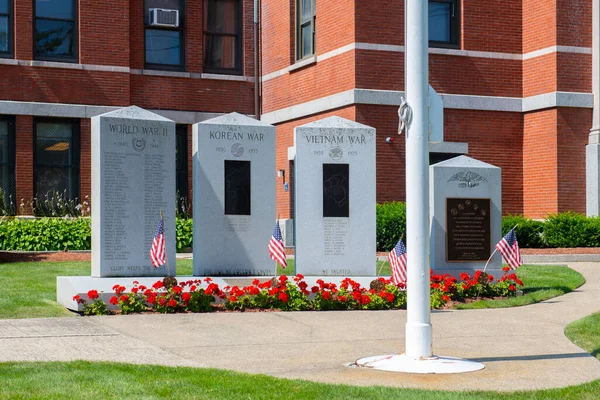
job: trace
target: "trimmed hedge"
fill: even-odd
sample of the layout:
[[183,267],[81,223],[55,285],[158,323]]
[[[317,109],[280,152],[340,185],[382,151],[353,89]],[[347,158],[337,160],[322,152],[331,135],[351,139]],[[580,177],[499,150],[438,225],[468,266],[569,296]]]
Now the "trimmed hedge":
[[91,249],[91,224],[89,218],[41,218],[37,219],[10,219],[1,221],[0,226],[0,250],[37,251],[86,250]]
[[[0,250],[36,251],[89,250],[91,246],[91,226],[89,218],[57,218],[46,217],[34,219],[5,219],[0,221]],[[562,248],[577,247],[600,247],[600,217],[587,218],[581,214],[568,212],[549,215],[546,221],[537,221],[518,215],[509,215],[502,218],[502,235],[506,233],[517,224],[516,232],[520,248],[529,248],[558,247]],[[406,242],[406,203],[396,202],[377,204],[376,213],[376,242],[378,251],[390,251],[401,237]],[[176,218],[176,246],[178,252],[193,246],[193,219]]]
[[541,221],[538,221],[526,218],[521,215],[509,215],[502,218],[502,236],[509,232],[515,225],[518,225],[515,230],[520,248],[541,248],[548,247],[543,238],[544,227],[545,223]]
[[402,202],[389,202],[376,205],[376,243],[377,251],[391,251],[401,237],[406,243],[406,205]]

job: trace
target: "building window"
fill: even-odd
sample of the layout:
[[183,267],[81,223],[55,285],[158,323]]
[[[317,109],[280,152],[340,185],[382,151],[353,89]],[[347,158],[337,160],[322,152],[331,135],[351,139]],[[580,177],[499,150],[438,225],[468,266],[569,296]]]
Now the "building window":
[[204,43],[205,47],[204,62],[204,72],[210,72],[232,74],[242,74],[242,13],[240,0],[204,0]]
[[177,201],[177,205],[179,213],[186,214],[188,211],[188,136],[188,129],[187,125],[176,125],[176,179]]
[[0,57],[11,57],[13,52],[13,0],[0,0]]
[[296,5],[297,16],[296,25],[296,39],[297,59],[300,60],[304,58],[315,54],[315,43],[316,21],[316,0],[297,0]]
[[428,4],[429,19],[428,23],[429,27],[429,42],[430,46],[453,47],[458,45],[459,19],[459,8],[458,0],[430,0]]
[[58,195],[69,200],[74,200],[79,197],[80,175],[79,121],[67,120],[40,119],[35,121],[34,156],[34,179],[35,185],[34,192],[39,204],[43,207],[44,199]]
[[145,0],[145,67],[151,69],[185,70],[185,55],[184,51],[185,35],[185,0]]
[[74,0],[36,0],[34,13],[35,17],[34,26],[34,51],[36,59],[73,62],[77,62],[77,2]]
[[14,215],[16,211],[15,176],[15,123],[14,118],[10,117],[0,116],[0,215]]

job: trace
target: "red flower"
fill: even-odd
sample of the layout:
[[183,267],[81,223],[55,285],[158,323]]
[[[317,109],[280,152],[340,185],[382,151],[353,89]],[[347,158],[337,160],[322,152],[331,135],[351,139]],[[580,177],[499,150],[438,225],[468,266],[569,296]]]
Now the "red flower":
[[495,278],[491,275],[488,275],[488,282],[492,282],[494,279]]
[[190,285],[190,292],[192,292],[196,291],[197,287],[196,285],[192,285],[191,287]]
[[361,304],[365,305],[366,304],[370,303],[371,302],[371,298],[367,295],[362,295],[361,298]]
[[156,301],[156,295],[157,294],[153,293],[147,298],[147,302],[150,304],[154,304]]
[[322,294],[322,298],[325,300],[330,300],[331,296],[332,295],[328,292],[323,292]]
[[361,297],[361,293],[358,291],[354,291],[353,293],[353,297],[356,301],[360,301]]
[[237,302],[237,300],[238,300],[236,296],[231,296],[229,300],[231,301],[229,302]]
[[287,303],[289,299],[287,294],[284,292],[280,292],[278,296],[278,299],[285,303]]
[[159,305],[164,306],[166,305],[167,301],[164,297],[160,297],[158,300]]
[[296,277],[299,281],[300,280],[304,279],[304,276],[301,274],[297,274]]
[[388,293],[387,296],[387,301],[391,303],[395,300],[395,296],[391,293]]
[[183,301],[187,303],[191,298],[191,294],[188,292],[184,293],[183,292],[182,297],[181,295]]
[[139,290],[144,291],[148,288],[147,287],[143,285],[140,285],[139,288]]
[[162,281],[158,281],[156,282],[151,286],[155,289],[159,289],[163,287],[164,287],[164,285]]
[[116,305],[117,305],[119,301],[117,297],[118,296],[113,296],[112,298],[111,296],[110,302],[111,304]]
[[463,272],[461,272],[460,275],[461,280],[462,280],[466,281],[470,279],[470,277],[467,273]]
[[306,290],[308,285],[305,281],[302,281],[298,283],[298,287],[302,290],[300,291],[304,291]]
[[91,300],[97,299],[99,296],[98,291],[96,290],[92,290],[88,291],[88,298]]
[[436,289],[440,287],[440,284],[438,283],[431,283],[431,288],[432,288]]
[[258,279],[254,279],[252,282],[252,285],[257,286],[260,284],[260,280],[257,278]]
[[181,294],[183,289],[181,288],[183,287],[177,286],[173,286],[172,288],[173,292],[175,292],[177,294]]
[[319,287],[317,286],[313,286],[311,289],[312,293],[317,293],[319,291]]
[[137,294],[139,289],[137,287],[133,287],[131,290],[132,293]]
[[281,275],[279,278],[279,282],[282,284],[288,281],[288,277],[285,275]]
[[120,299],[122,302],[126,302],[128,300],[128,296],[126,295],[122,295],[120,298]]
[[134,280],[133,283],[135,285],[139,285],[139,282],[136,280]]
[[209,277],[207,277],[203,280],[207,283],[213,282],[211,281],[213,280]]
[[73,295],[73,301],[79,302],[80,298],[80,297],[79,295],[75,295],[74,297]]
[[501,269],[505,272],[511,271],[510,270],[510,268],[508,267],[504,267]]
[[450,299],[450,297],[446,295],[443,295],[442,298],[443,301],[449,301]]
[[510,292],[511,291],[515,291],[516,289],[516,287],[515,286],[511,284],[509,287]]
[[345,296],[339,296],[338,299],[340,302],[345,302],[347,301],[347,297]]
[[172,307],[173,308],[177,306],[177,301],[173,299],[170,299],[168,302],[168,307]]

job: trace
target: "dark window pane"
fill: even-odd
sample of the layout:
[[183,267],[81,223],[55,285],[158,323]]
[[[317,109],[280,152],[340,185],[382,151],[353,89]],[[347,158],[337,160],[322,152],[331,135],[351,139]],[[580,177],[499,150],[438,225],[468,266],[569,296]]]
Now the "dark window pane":
[[206,51],[205,62],[206,67],[235,69],[236,65],[236,38],[232,36],[205,35],[205,47]]
[[36,0],[36,17],[41,17],[63,19],[74,19],[73,0]]
[[443,3],[429,2],[429,41],[447,42],[451,41],[450,27],[451,9],[451,3]]
[[8,52],[9,38],[8,17],[0,17],[0,52]]
[[72,142],[72,124],[45,122],[38,122],[36,126],[36,165],[45,165],[68,166],[72,164],[73,155]]
[[9,162],[9,145],[8,141],[9,137],[8,132],[8,121],[0,121],[0,164],[4,164]]
[[46,20],[36,20],[36,54],[40,55],[57,56],[74,56],[73,35],[73,22],[56,21]]
[[225,215],[251,215],[251,172],[250,161],[240,161],[224,160],[225,171],[224,178],[225,202]]
[[311,50],[312,34],[312,29],[310,24],[309,24],[302,27],[302,57],[309,55],[313,52]]
[[146,29],[146,63],[152,64],[181,65],[181,53],[180,49],[181,43],[181,31],[176,31],[162,30]]
[[323,164],[323,217],[349,217],[349,164]]
[[301,22],[305,22],[310,20],[312,16],[311,7],[312,0],[302,0],[301,17]]
[[237,32],[237,20],[238,0],[207,0],[205,3],[205,29],[210,32],[228,33],[232,34]]
[[58,193],[62,195],[66,194],[66,199],[73,199],[79,196],[79,174],[77,169],[67,168],[38,167],[36,170],[36,185],[37,197],[39,201],[43,201],[45,196],[51,197],[53,193]]
[[9,0],[0,0],[0,14],[8,14],[9,8]]

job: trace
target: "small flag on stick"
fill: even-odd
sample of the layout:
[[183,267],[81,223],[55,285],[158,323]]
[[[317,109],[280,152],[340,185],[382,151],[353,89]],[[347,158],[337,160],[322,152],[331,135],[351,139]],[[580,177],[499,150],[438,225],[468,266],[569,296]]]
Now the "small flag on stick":
[[502,256],[512,270],[516,269],[523,264],[519,248],[516,234],[513,228],[501,239],[495,247]]
[[278,220],[276,220],[274,231],[269,243],[268,248],[271,259],[277,262],[284,268],[287,266],[286,256],[283,243],[282,236]]
[[156,268],[158,268],[165,264],[166,253],[164,233],[163,222],[162,216],[161,215],[154,237],[150,251],[150,258],[152,265]]
[[407,279],[407,259],[406,248],[402,240],[399,240],[395,247],[390,253],[388,257],[390,264],[392,268],[392,283],[396,285],[405,284]]

